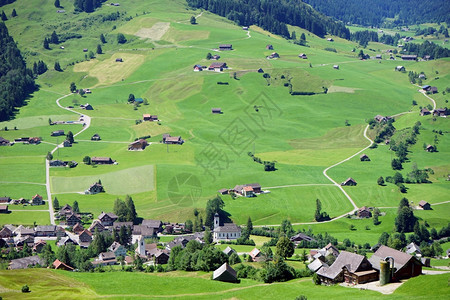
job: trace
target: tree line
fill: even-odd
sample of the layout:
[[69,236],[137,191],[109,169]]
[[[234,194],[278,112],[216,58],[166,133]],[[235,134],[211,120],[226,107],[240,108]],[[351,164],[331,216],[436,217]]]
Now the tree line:
[[5,5],[10,4],[16,1],[17,0],[0,0],[0,7],[4,6]]
[[281,35],[286,38],[291,38],[287,24],[303,28],[317,35],[322,37],[326,34],[332,34],[349,40],[350,35],[349,31],[342,22],[338,22],[317,12],[309,6],[299,1],[293,0],[268,1],[256,0],[243,1],[235,0],[187,0],[190,7],[197,8],[201,8],[227,18],[235,22],[241,26],[257,25],[262,28],[275,34]]
[[75,10],[81,12],[81,11],[89,13],[94,11],[97,8],[101,7],[102,3],[106,1],[107,0],[75,0],[74,3]]
[[[318,11],[328,16],[331,16],[346,23],[357,24],[368,26],[396,26],[410,24],[416,24],[432,22],[450,22],[450,7],[446,0],[400,0],[396,1],[382,0],[364,0],[358,1],[336,0],[301,0],[309,4]],[[387,18],[394,20],[387,21]]]
[[26,64],[13,38],[9,35],[8,30],[4,22],[0,22],[0,121],[7,120],[13,116],[15,108],[25,104],[25,100],[36,88],[32,71],[26,68]]

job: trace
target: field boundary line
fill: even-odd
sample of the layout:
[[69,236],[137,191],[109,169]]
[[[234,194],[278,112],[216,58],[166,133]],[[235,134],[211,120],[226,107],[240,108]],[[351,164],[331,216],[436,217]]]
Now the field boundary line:
[[41,185],[45,186],[46,184],[47,183],[42,183],[26,182],[16,182],[4,181],[0,181],[0,184],[28,184],[37,185]]

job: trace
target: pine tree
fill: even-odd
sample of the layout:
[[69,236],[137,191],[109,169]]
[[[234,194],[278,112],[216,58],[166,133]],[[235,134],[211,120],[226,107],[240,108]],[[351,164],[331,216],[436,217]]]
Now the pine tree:
[[50,42],[54,44],[58,44],[59,42],[59,38],[55,31],[53,31],[51,35]]
[[76,84],[73,82],[71,82],[70,87],[70,91],[73,93],[75,93],[77,89]]
[[104,45],[106,42],[106,40],[103,34],[103,32],[100,36],[100,40]]
[[58,61],[56,61],[54,67],[55,70],[59,72],[62,72],[62,70]]
[[59,202],[57,198],[55,197],[53,201],[53,207],[55,211],[58,211],[60,208]]
[[137,215],[134,203],[131,196],[127,195],[126,198],[125,203],[128,210],[127,215],[127,221],[132,222],[134,223],[132,224],[136,224],[137,219]]
[[118,33],[117,37],[117,41],[119,44],[123,44],[127,42],[127,40],[123,34],[122,33]]
[[44,40],[43,45],[44,49],[50,50],[49,43],[48,39],[46,38],[44,38]]
[[306,41],[306,37],[304,33],[302,33],[300,39],[300,40],[305,41]]
[[47,158],[46,156],[47,160],[52,160],[53,158],[53,156],[51,152],[48,152],[47,154]]
[[17,13],[15,9],[13,9],[11,16],[13,17],[17,17]]
[[98,44],[97,47],[96,53],[98,54],[102,54],[102,48],[100,44]]
[[193,16],[191,16],[190,21],[190,23],[194,25],[195,23],[196,25],[196,18]]
[[74,137],[72,132],[70,131],[69,131],[66,136],[66,138],[72,145],[74,142]]
[[1,20],[3,21],[7,21],[8,19],[4,11],[2,11],[1,16]]
[[54,5],[56,8],[60,8],[61,7],[60,4],[60,0],[55,0]]
[[78,213],[80,212],[79,207],[79,205],[77,201],[75,200],[73,203],[72,208],[74,213]]

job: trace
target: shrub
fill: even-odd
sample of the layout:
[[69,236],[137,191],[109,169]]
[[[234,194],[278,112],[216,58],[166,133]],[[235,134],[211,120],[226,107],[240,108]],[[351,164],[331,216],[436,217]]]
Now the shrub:
[[26,285],[22,286],[22,290],[21,288],[22,293],[29,293],[30,291],[29,287],[27,286],[29,285]]

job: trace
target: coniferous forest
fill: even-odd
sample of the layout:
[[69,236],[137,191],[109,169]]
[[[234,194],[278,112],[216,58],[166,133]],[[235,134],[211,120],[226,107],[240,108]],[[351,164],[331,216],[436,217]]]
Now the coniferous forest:
[[1,7],[8,4],[15,2],[17,0],[0,0],[0,7]]
[[26,64],[13,38],[9,35],[8,30],[4,22],[0,22],[0,122],[8,119],[13,115],[15,107],[19,107],[23,105],[27,96],[35,90],[35,85],[32,71],[26,68]]
[[[445,22],[450,23],[450,6],[448,0],[399,0],[395,1],[385,0],[300,0],[309,4],[318,11],[328,16],[331,16],[346,23],[357,24],[367,26],[382,26],[386,27],[390,24],[392,26],[407,25],[431,22]],[[392,21],[386,22],[386,18],[392,19]]]
[[92,12],[97,8],[101,6],[103,2],[107,1],[105,0],[75,0],[74,2],[74,6],[77,11],[83,11],[88,13]]
[[343,23],[334,21],[330,18],[319,13],[307,5],[297,0],[285,0],[273,1],[251,0],[242,1],[238,0],[187,0],[188,4],[194,8],[202,8],[211,12],[227,18],[242,26],[257,25],[266,30],[282,36],[286,38],[291,38],[286,24],[297,26],[305,29],[317,35],[322,37],[326,34],[332,34],[346,39],[350,39],[350,33]]

